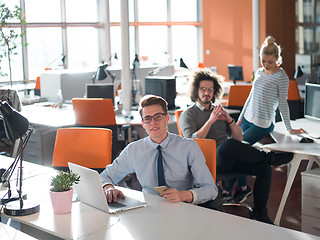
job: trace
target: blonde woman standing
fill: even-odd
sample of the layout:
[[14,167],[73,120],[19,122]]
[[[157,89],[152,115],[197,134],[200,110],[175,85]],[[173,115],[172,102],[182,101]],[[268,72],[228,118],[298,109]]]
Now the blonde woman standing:
[[297,129],[292,129],[290,122],[290,118],[289,109],[287,101],[287,96],[289,83],[289,79],[284,69],[279,66],[282,64],[281,50],[280,46],[276,43],[274,37],[268,36],[262,45],[260,51],[260,59],[262,67],[256,71],[255,78],[252,88],[240,115],[237,122],[239,126],[241,126],[243,133],[243,140],[251,144],[253,144],[260,140],[274,130],[274,122],[277,108],[279,108],[283,122],[287,130],[291,134],[296,134],[305,133],[305,130],[301,128]]

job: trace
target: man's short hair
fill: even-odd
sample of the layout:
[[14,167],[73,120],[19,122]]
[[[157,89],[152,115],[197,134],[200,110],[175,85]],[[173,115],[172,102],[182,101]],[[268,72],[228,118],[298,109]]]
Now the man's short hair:
[[223,93],[222,82],[224,81],[224,77],[213,72],[208,68],[199,68],[195,70],[191,76],[191,81],[192,81],[190,89],[190,97],[193,102],[196,102],[199,98],[199,90],[200,82],[204,80],[212,81],[214,85],[214,92],[212,100],[212,102],[215,102],[215,100],[219,99]]
[[165,114],[169,113],[168,112],[168,103],[162,97],[153,95],[146,95],[142,97],[139,104],[139,110],[138,110],[141,117],[142,117],[142,111],[144,107],[155,105],[160,105],[162,108]]

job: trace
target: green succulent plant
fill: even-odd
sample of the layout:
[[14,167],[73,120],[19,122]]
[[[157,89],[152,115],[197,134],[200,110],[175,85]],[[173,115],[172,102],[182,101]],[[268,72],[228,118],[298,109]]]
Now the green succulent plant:
[[52,188],[50,190],[54,192],[61,192],[70,190],[72,185],[75,184],[76,184],[80,181],[80,177],[78,174],[71,172],[73,171],[67,172],[60,171],[59,174],[54,177],[51,178],[51,184]]

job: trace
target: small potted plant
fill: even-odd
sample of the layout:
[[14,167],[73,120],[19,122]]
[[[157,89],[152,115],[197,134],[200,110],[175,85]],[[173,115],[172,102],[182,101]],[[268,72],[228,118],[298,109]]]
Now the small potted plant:
[[59,174],[54,177],[51,178],[51,184],[52,188],[50,190],[50,195],[54,213],[59,214],[63,214],[70,213],[71,211],[72,202],[73,190],[72,186],[73,184],[77,184],[80,180],[80,176],[79,175],[72,172],[66,172],[60,171]]

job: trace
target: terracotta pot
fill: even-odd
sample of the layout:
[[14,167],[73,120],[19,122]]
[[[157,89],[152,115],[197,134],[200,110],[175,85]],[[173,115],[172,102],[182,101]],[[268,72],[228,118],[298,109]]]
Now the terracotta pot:
[[68,190],[70,191],[60,192],[56,192],[50,191],[50,196],[54,213],[57,214],[66,214],[71,212],[72,202],[73,193],[73,189]]

